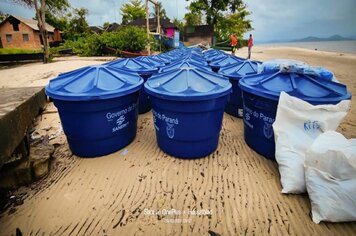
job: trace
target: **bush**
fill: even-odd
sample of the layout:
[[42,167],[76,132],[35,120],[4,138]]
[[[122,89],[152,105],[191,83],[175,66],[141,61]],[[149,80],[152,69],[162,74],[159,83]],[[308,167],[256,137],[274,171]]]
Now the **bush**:
[[0,48],[0,54],[26,54],[39,53],[43,53],[43,50],[41,49],[26,49],[10,48]]
[[106,47],[114,48],[115,49],[133,52],[137,52],[141,51],[145,48],[146,44],[146,33],[144,29],[139,27],[131,26],[120,27],[118,32],[105,32],[101,35],[95,34],[88,34],[73,41],[69,40],[66,41],[57,48],[51,48],[51,52],[56,54],[62,49],[71,48],[74,53],[84,56],[98,56],[103,54],[103,49]]
[[117,49],[128,51],[137,52],[141,51],[145,48],[147,41],[147,36],[145,31],[143,28],[132,26],[128,26],[130,27],[124,27],[117,33],[121,36],[119,37],[120,41],[119,48]]

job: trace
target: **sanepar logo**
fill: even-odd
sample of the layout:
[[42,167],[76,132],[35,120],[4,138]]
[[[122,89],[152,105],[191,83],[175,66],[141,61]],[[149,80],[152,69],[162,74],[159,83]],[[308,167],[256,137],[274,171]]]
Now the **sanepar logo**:
[[121,125],[125,120],[125,116],[123,115],[119,117],[116,122],[117,125]]

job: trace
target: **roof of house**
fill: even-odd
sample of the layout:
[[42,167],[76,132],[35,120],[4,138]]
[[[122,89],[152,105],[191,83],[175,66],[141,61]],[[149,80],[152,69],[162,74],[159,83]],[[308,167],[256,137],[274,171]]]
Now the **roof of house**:
[[104,31],[104,30],[105,29],[100,26],[89,26],[89,29],[94,32],[96,33],[100,33]]
[[[160,18],[160,23],[162,28],[178,28],[172,23],[171,23],[169,19]],[[128,23],[127,25],[145,26],[146,26],[146,19],[142,18],[138,18],[140,19],[136,19]],[[149,22],[150,28],[157,28],[157,19],[156,17],[154,18],[149,18]]]
[[[39,30],[37,23],[37,20],[29,19],[17,16],[11,15],[10,14],[0,25],[1,25],[8,20],[10,21],[14,19],[16,19],[25,24],[31,28],[36,31],[40,31]],[[47,23],[46,24],[46,30],[49,32],[54,32],[55,28]]]
[[105,31],[110,32],[112,32],[117,31],[120,25],[114,22],[115,23],[111,23],[105,30]]

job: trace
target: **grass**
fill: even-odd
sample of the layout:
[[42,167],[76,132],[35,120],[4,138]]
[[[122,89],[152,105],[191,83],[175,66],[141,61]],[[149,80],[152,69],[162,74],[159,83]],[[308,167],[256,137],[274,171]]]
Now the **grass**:
[[26,49],[10,48],[0,48],[0,54],[27,54],[38,53],[42,53],[43,51],[44,50],[38,49]]

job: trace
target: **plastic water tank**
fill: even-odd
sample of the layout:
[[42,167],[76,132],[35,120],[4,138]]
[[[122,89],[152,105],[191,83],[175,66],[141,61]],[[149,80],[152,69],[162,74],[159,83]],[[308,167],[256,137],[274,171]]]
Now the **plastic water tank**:
[[182,68],[188,67],[193,68],[199,68],[205,70],[212,71],[210,67],[206,65],[206,66],[203,65],[195,62],[195,61],[184,60],[180,60],[172,63],[166,66],[161,68],[159,71],[159,73],[175,70]]
[[[121,59],[110,62],[105,64],[105,65],[124,70],[130,72],[135,72],[139,74],[144,80],[145,81],[155,73],[158,72],[158,67],[151,63],[146,62],[139,60],[135,58],[129,58],[125,59]],[[142,114],[147,112],[151,110],[151,106],[148,95],[147,95],[142,86],[139,97],[139,114]]]
[[257,74],[259,62],[247,60],[243,61],[232,64],[220,68],[219,73],[227,77],[230,81],[232,85],[232,92],[225,108],[225,112],[236,117],[243,118],[243,106],[242,95],[241,90],[239,86],[239,80],[245,76],[250,75]]
[[140,61],[142,61],[149,64],[150,65],[152,65],[158,68],[160,68],[166,65],[167,64],[163,62],[163,61],[156,57],[150,56],[141,56],[136,58],[134,58]]
[[290,95],[301,99],[314,105],[323,104],[336,104],[342,100],[351,99],[351,95],[347,90],[346,86],[342,84],[312,76],[302,74],[277,72],[272,72],[264,73],[250,76],[246,76],[239,81],[239,85],[242,91],[243,99],[243,105],[244,137],[247,144],[258,153],[270,159],[275,160],[275,145],[272,125],[275,120],[278,102],[281,91],[284,91]]
[[217,148],[222,122],[224,109],[231,89],[231,85],[228,79],[213,72],[209,72],[198,68],[194,69],[189,67],[158,74],[150,78],[145,84],[145,89],[150,96],[153,108],[154,123],[158,146],[165,152],[173,156],[184,158],[196,158],[203,157],[210,154]]
[[228,66],[228,65],[237,63],[245,61],[245,59],[240,58],[236,56],[226,54],[226,57],[222,57],[221,59],[217,58],[216,58],[212,61],[209,64],[212,69],[214,72],[218,72],[221,67]]
[[83,157],[93,157],[105,155],[116,151],[124,147],[133,141],[136,135],[137,118],[138,114],[137,107],[139,92],[143,84],[143,80],[139,75],[111,67],[98,65],[86,67],[74,71],[61,74],[56,78],[51,80],[46,87],[46,94],[53,99],[53,101],[58,110],[64,132],[67,137],[68,143],[70,148],[74,154]]

